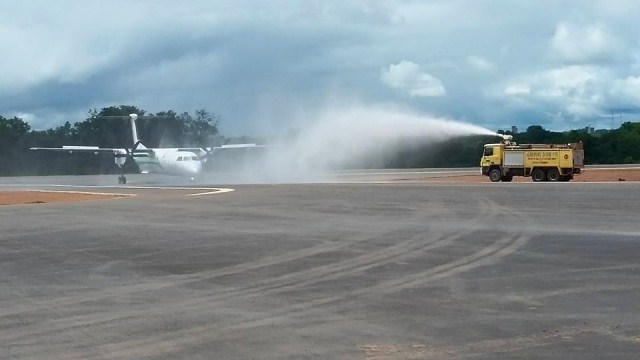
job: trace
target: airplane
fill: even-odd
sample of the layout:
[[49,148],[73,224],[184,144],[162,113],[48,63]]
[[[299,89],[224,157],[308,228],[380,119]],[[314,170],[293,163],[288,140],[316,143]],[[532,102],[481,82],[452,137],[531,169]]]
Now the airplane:
[[100,118],[123,119],[129,118],[130,122],[133,140],[133,146],[129,148],[103,148],[96,146],[63,146],[59,148],[31,147],[30,150],[39,151],[86,152],[91,153],[113,153],[115,163],[119,168],[121,173],[118,179],[119,184],[126,184],[127,180],[125,175],[123,166],[128,158],[132,159],[138,166],[141,173],[161,173],[188,177],[192,180],[202,172],[203,165],[213,154],[218,149],[258,148],[265,146],[253,144],[243,144],[223,145],[218,147],[170,148],[148,148],[142,144],[137,134],[136,119],[141,118],[136,114],[129,114],[129,117],[115,116],[105,116]]

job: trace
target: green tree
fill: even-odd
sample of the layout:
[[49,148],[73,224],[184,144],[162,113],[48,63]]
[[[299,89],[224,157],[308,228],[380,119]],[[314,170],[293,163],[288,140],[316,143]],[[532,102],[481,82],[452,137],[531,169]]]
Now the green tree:
[[21,150],[28,146],[27,137],[30,130],[30,125],[17,117],[10,118],[8,119],[0,116],[0,152],[3,156],[0,156],[0,174],[8,175],[12,175],[20,173],[24,170],[25,165],[21,157]]
[[188,113],[183,113],[180,117],[184,125],[185,140],[189,146],[211,146],[214,140],[214,138],[218,133],[219,116],[217,114],[211,113],[203,109],[196,111],[195,118],[191,117]]

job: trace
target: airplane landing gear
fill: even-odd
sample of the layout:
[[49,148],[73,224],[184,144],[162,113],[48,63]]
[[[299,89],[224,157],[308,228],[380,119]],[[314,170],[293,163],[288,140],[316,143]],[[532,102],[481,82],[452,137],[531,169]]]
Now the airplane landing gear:
[[126,184],[126,182],[125,171],[123,167],[126,161],[126,154],[122,153],[115,154],[115,163],[118,167],[121,173],[119,177],[118,178],[118,183],[121,184]]

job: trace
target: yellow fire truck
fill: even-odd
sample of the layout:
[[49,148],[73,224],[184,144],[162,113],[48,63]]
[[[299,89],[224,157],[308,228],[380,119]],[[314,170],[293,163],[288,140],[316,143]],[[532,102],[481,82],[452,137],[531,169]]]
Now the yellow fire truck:
[[482,174],[489,177],[492,182],[502,181],[511,182],[514,176],[520,176],[531,177],[534,182],[549,181],[570,181],[576,174],[580,174],[584,169],[584,152],[582,143],[560,144],[517,144],[511,141],[512,137],[504,134],[502,143],[496,144],[488,144],[484,146],[484,150],[480,165],[482,169]]

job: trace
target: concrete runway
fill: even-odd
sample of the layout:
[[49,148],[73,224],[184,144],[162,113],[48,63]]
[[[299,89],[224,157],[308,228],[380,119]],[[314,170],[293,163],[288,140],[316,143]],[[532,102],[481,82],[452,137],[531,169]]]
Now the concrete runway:
[[348,359],[638,359],[640,345],[640,183],[587,184],[583,183],[515,183],[457,184],[388,182],[383,184],[345,183],[274,185],[225,185],[235,191],[220,193],[201,184],[185,187],[148,188],[166,184],[166,179],[130,177],[131,187],[102,187],[117,182],[115,176],[0,178],[0,190],[44,189],[131,193],[138,196],[113,200],[7,206],[0,206],[0,359],[290,359],[311,358]]

